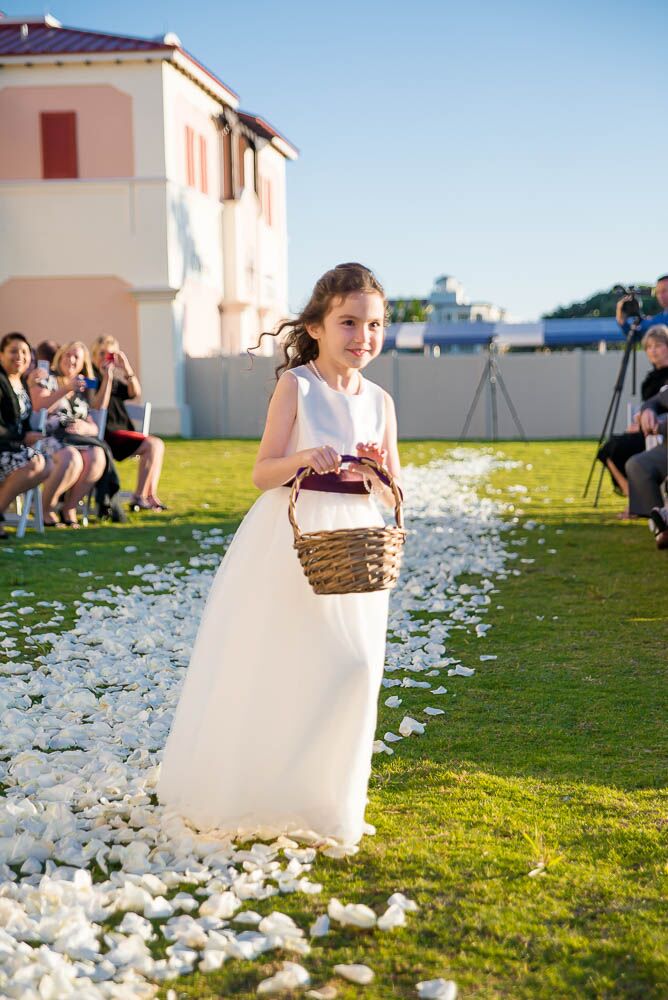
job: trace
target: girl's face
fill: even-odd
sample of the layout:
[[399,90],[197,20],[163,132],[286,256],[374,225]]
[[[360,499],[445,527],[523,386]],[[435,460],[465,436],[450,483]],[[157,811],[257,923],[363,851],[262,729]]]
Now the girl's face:
[[11,340],[0,355],[0,362],[8,375],[17,375],[22,376],[27,370],[30,364],[31,358],[31,354],[27,345],[22,340]]
[[82,371],[84,364],[84,353],[81,347],[77,346],[73,346],[66,351],[60,360],[60,373],[68,379],[78,374]]
[[334,300],[321,325],[313,328],[309,328],[309,332],[319,343],[319,354],[346,368],[362,369],[379,354],[382,348],[384,331],[384,304],[382,296],[376,292],[353,292],[340,299]]
[[654,367],[659,368],[668,367],[668,345],[658,340],[649,339],[646,346],[646,353],[649,361]]

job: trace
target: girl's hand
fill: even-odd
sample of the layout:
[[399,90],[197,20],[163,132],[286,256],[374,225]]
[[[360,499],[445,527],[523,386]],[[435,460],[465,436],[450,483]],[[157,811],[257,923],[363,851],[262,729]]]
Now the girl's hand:
[[323,474],[331,472],[339,473],[340,469],[340,456],[336,450],[330,446],[323,446],[318,448],[306,449],[300,453],[302,464],[311,468],[318,474]]
[[383,448],[375,442],[367,442],[365,443],[359,443],[356,445],[358,457],[367,457],[373,459],[384,468],[386,468],[388,459],[388,454],[387,450]]

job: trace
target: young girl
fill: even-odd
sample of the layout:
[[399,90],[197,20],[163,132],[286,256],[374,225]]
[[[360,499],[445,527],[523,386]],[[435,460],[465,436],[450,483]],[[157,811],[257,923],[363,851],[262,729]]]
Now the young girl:
[[283,832],[356,844],[362,835],[378,697],[384,663],[389,591],[316,596],[299,563],[288,518],[289,487],[298,469],[309,466],[318,474],[306,477],[295,507],[302,532],[383,525],[383,517],[369,491],[392,507],[391,493],[368,467],[341,468],[341,455],[370,456],[389,469],[396,480],[400,473],[395,412],[391,396],[361,373],[382,348],[386,302],[383,289],[372,273],[360,264],[341,264],[320,277],[305,309],[296,320],[282,323],[274,335],[288,331],[283,343],[286,359],[279,369],[252,478],[262,493],[238,529],[213,582],[164,754],[157,792],[159,800],[201,829],[215,829],[241,837],[271,837]]

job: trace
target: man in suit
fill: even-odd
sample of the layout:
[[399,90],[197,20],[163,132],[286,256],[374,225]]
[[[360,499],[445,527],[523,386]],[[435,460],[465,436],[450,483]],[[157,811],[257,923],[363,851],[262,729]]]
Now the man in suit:
[[[668,475],[668,384],[643,404],[639,416],[640,427],[645,435],[663,435],[663,441],[655,446],[630,458],[625,465],[629,484],[629,513],[644,517],[651,517],[656,529],[660,528],[659,514],[663,521],[661,512],[662,504],[661,485]],[[668,547],[668,537],[664,540],[661,535],[668,535],[668,523],[664,522],[664,528],[658,531],[657,544],[659,548]]]

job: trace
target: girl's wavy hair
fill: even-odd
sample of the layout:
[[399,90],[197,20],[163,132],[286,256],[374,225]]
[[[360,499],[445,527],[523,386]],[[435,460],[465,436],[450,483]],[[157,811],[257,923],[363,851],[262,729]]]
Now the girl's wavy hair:
[[383,287],[370,269],[359,263],[354,262],[340,264],[326,272],[317,281],[307,304],[296,319],[282,321],[273,332],[262,332],[255,347],[246,350],[253,361],[251,351],[259,349],[263,336],[282,338],[280,344],[284,353],[284,361],[274,370],[277,381],[283,371],[297,367],[317,358],[319,353],[318,342],[308,333],[307,326],[320,326],[335,300],[356,292],[374,292],[381,295],[384,305],[384,321],[387,326],[387,299]]

